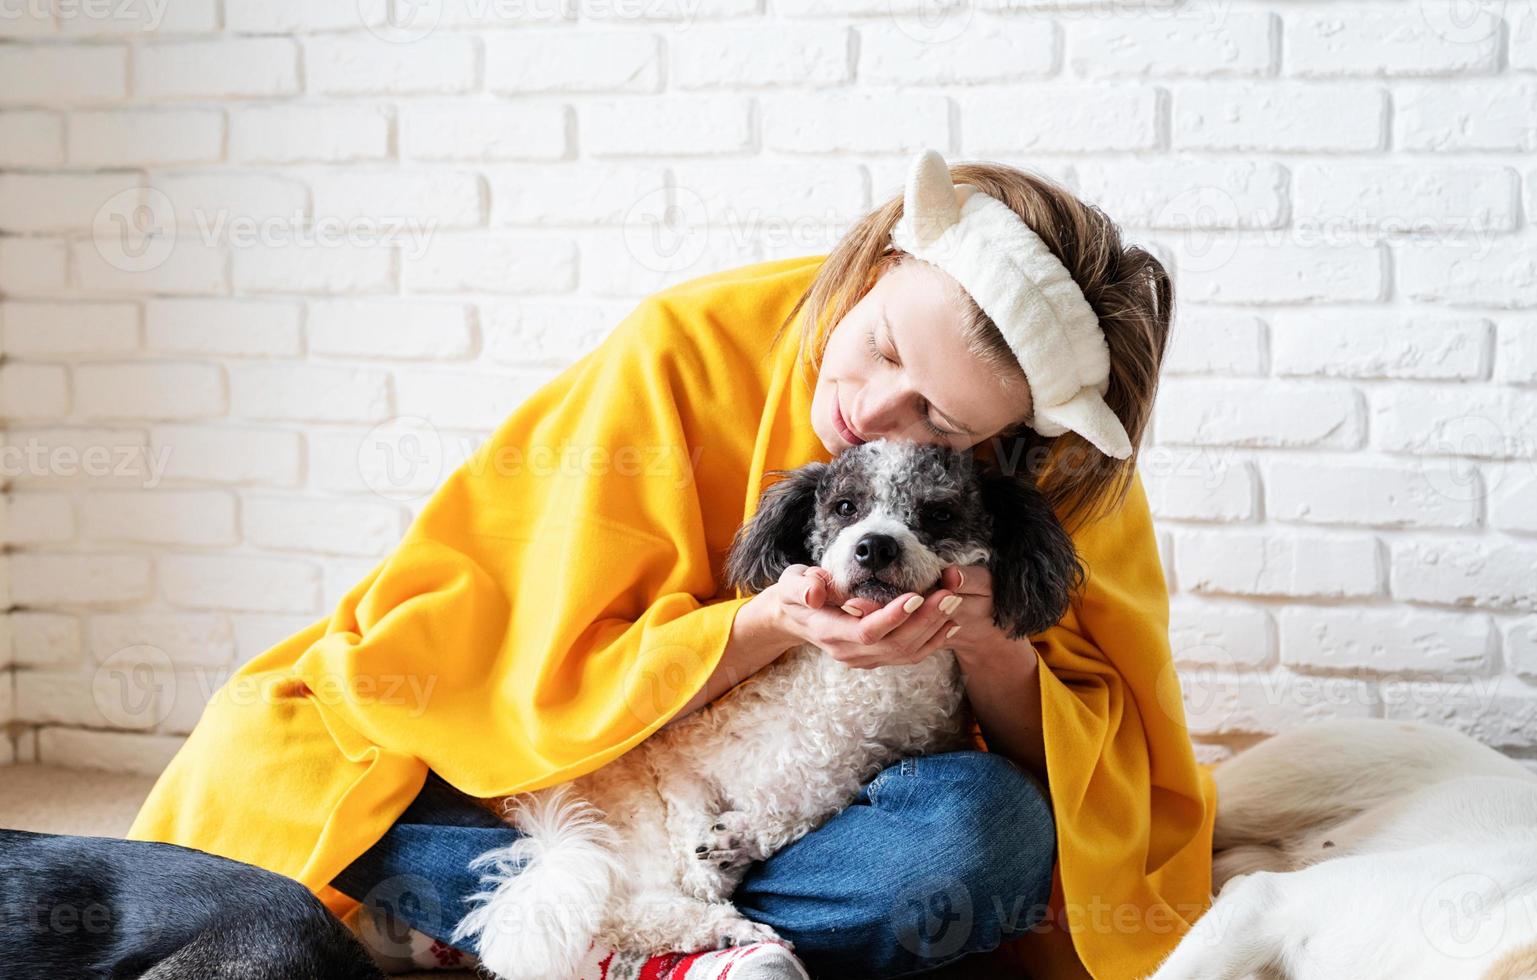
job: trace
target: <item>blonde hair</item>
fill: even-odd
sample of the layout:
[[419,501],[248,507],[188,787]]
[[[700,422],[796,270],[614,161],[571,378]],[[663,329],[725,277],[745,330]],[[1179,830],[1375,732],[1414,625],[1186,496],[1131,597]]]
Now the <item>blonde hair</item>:
[[[990,441],[996,461],[1007,468],[1023,467],[1037,484],[1069,530],[1119,508],[1129,490],[1140,452],[1140,442],[1150,418],[1172,319],[1173,289],[1169,275],[1155,257],[1139,246],[1123,244],[1120,228],[1104,213],[1043,176],[994,163],[961,163],[950,166],[952,183],[969,183],[1006,204],[1034,230],[1073,276],[1099,318],[1110,351],[1111,369],[1105,400],[1123,424],[1134,450],[1125,461],[1106,456],[1075,432],[1044,438],[1019,420]],[[775,335],[775,344],[801,315],[801,367],[820,366],[831,330],[887,271],[914,258],[891,245],[890,235],[904,208],[900,193],[863,217],[836,245]],[[958,290],[963,312],[963,336],[974,355],[999,371],[1006,385],[1024,381],[1024,374],[999,330],[964,290]]]

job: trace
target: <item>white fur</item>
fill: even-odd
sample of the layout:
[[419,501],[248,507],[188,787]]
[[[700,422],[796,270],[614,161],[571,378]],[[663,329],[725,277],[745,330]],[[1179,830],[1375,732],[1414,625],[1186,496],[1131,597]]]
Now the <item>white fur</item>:
[[1456,731],[1416,722],[1353,720],[1309,725],[1265,741],[1216,768],[1218,803],[1214,841],[1214,902],[1151,980],[1240,980],[1253,976],[1299,980],[1509,980],[1537,975],[1537,877],[1537,774]]

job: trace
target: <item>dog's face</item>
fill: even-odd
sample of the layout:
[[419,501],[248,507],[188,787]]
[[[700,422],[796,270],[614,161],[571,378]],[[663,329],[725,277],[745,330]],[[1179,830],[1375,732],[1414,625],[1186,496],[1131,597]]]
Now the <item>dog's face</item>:
[[1071,541],[1036,488],[1025,479],[980,471],[972,454],[937,446],[876,440],[844,450],[829,463],[815,463],[799,468],[766,490],[756,515],[737,532],[726,567],[728,583],[753,593],[769,588],[791,564],[819,565],[831,573],[839,597],[860,596],[884,604],[906,592],[931,592],[946,565],[986,564],[992,574],[996,620],[1003,631],[1017,638],[1046,629],[1060,619],[1084,574]]

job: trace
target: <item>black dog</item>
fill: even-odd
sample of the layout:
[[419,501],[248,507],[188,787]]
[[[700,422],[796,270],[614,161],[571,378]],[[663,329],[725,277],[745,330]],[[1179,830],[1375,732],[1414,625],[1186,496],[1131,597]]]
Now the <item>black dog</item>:
[[239,862],[176,845],[95,837],[62,836],[0,829],[0,979],[16,980],[382,980],[382,975],[358,941],[307,888],[290,878]]

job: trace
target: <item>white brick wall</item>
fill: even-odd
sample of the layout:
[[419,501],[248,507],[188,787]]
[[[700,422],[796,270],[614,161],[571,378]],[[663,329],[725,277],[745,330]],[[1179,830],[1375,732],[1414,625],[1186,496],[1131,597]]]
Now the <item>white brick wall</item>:
[[[897,190],[911,150],[934,145],[953,159],[994,158],[1060,178],[1164,257],[1176,277],[1180,310],[1143,473],[1158,523],[1188,714],[1205,759],[1309,717],[1431,717],[1537,761],[1537,230],[1537,2],[1246,0],[1165,4],[980,0],[937,8],[911,0],[584,1],[565,6],[449,0],[402,24],[386,0],[173,0],[166,4],[12,4],[0,27],[0,417],[6,427],[0,601],[0,758],[157,771],[228,671],[321,616],[394,544],[431,489],[532,389],[601,339],[640,295],[731,264],[826,250],[855,217]],[[409,435],[441,451],[402,479],[378,450]]]

